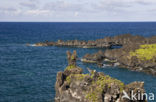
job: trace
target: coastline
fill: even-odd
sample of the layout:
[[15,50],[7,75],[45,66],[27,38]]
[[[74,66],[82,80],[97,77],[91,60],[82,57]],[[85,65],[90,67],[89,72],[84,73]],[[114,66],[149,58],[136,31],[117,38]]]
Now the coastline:
[[[133,71],[143,72],[156,76],[156,53],[155,49],[156,40],[156,36],[149,37],[137,36],[139,35],[134,36],[130,34],[124,34],[120,35],[112,37],[106,37],[102,39],[93,40],[85,41],[73,40],[69,40],[65,41],[59,40],[56,42],[49,42],[49,41],[37,43],[33,44],[36,46],[59,46],[59,47],[63,46],[72,47],[91,48],[102,48],[106,49],[104,52],[100,51],[96,53],[92,54],[86,54],[81,60],[82,62],[89,63],[97,63],[100,67],[102,66],[104,61],[108,62],[112,62],[117,66],[123,67]],[[135,51],[141,47],[139,46],[147,45],[148,46],[153,45],[153,56],[151,59],[145,60],[147,59],[143,60],[136,57],[139,55],[134,54]],[[121,46],[121,48],[116,48],[112,49],[113,46]],[[129,54],[133,52],[133,55]],[[148,51],[145,52],[149,52],[152,48]],[[142,49],[146,49],[148,48],[144,48]],[[145,54],[144,57],[146,56]]]

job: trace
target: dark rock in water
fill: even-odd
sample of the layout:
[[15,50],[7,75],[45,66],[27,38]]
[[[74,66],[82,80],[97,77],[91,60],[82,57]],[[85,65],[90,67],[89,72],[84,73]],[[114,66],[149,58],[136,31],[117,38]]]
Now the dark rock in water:
[[68,66],[72,66],[76,67],[77,54],[75,50],[71,56],[71,54],[68,50],[67,52],[67,56],[68,62]]
[[[113,46],[122,46],[121,48],[117,49],[108,49],[104,52],[100,51],[96,53],[92,54],[86,54],[81,60],[82,62],[89,63],[97,63],[97,65],[101,67],[103,64],[101,63],[105,60],[107,60],[115,63],[119,63],[120,66],[127,68],[131,70],[148,73],[154,75],[156,75],[156,40],[156,36],[154,36],[147,38],[138,35],[124,34],[122,35],[120,35],[112,37],[106,37],[102,39],[92,40],[87,41],[71,40],[65,41],[59,40],[56,42],[51,42],[47,41],[34,44],[37,46],[68,46],[73,47],[92,48],[110,48]],[[68,57],[68,59],[69,69],[75,67],[76,67],[76,54],[75,52],[72,56],[69,51],[68,53],[67,51]],[[144,48],[141,48],[141,46],[144,46]],[[155,45],[149,45],[151,44],[155,44]],[[153,50],[152,48],[151,46],[153,46]],[[146,54],[147,52],[147,56],[146,58]],[[151,56],[150,54],[151,52],[152,54]],[[146,59],[148,60],[143,60]],[[143,54],[143,58],[142,56]]]
[[155,36],[148,38],[147,38],[140,36],[136,35],[138,36],[134,36],[130,34],[122,34],[124,35],[119,35],[112,37],[106,37],[102,39],[92,40],[87,41],[73,40],[64,41],[62,40],[58,40],[57,42],[47,41],[34,44],[37,46],[68,46],[75,47],[90,48],[110,48],[112,46],[122,46],[132,44],[140,44],[149,43],[147,44],[152,43],[156,43],[155,38]]
[[[55,87],[56,92],[55,101],[56,102],[147,102],[144,98],[137,101],[138,100],[132,100],[130,94],[132,90],[138,95],[138,90],[140,93],[144,93],[145,92],[144,87],[143,89],[144,83],[142,82],[136,82],[126,85],[122,82],[119,80],[112,78],[109,76],[99,72],[97,72],[94,70],[92,70],[88,69],[90,73],[91,74],[84,74],[82,73],[82,69],[76,66],[69,68],[68,69],[69,65],[65,70],[64,72],[58,72],[57,75]],[[129,99],[123,97],[125,93],[128,95],[129,95]],[[68,64],[71,66],[74,66],[70,64]],[[68,51],[67,56],[69,53]]]
[[104,54],[101,50],[96,53],[92,54],[86,54],[81,60],[82,62],[91,63],[99,63],[103,60],[100,60],[105,58]]
[[127,68],[134,71],[144,72],[156,76],[156,41],[155,36],[149,38],[145,38],[140,36],[124,35],[120,35],[122,36],[117,36],[113,38],[105,38],[105,41],[109,41],[109,42],[114,40],[119,42],[121,44],[122,42],[123,46],[123,47],[119,49],[108,49],[103,52],[99,53],[99,52],[92,54],[87,54],[83,57],[81,61],[86,62],[93,62],[98,64],[105,60],[116,63],[119,63],[120,66],[124,68]]
[[[140,50],[139,46],[131,47],[131,45],[127,46],[125,46],[119,49],[107,50],[103,52],[103,55],[98,54],[98,52],[93,54],[86,54],[81,61],[86,62],[88,62],[84,60],[86,59],[90,61],[90,62],[93,61],[98,64],[103,61],[106,61],[111,62],[115,64],[115,62],[116,64],[117,62],[120,67],[126,68],[130,70],[141,72],[146,72],[144,73],[150,74],[156,76],[156,48],[150,49],[149,48],[149,52],[148,51],[148,50],[143,48],[141,49]],[[136,56],[139,56],[139,52],[141,55],[141,57],[145,57],[145,58],[149,56],[150,57],[152,58],[148,60],[147,59],[143,59],[139,57]],[[150,45],[156,46],[156,44],[146,44],[146,46],[152,46]],[[99,58],[98,60],[93,56],[97,55],[95,56],[102,56],[97,58]],[[137,54],[133,56],[131,53],[135,53],[137,51],[138,54]],[[144,54],[144,55],[141,53],[147,53],[145,52],[149,53],[149,54],[149,55]],[[152,54],[153,52],[153,56]]]

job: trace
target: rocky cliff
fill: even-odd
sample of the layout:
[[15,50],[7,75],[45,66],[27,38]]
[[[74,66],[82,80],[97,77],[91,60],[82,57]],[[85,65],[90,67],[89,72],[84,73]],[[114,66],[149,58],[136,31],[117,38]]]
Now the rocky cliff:
[[[89,73],[90,74],[83,74],[83,70],[76,65],[76,61],[77,57],[76,51],[72,54],[68,51],[67,53],[68,65],[63,72],[58,72],[57,75],[55,87],[56,92],[55,101],[56,102],[146,102],[145,97],[139,98],[137,97],[133,99],[130,94],[131,94],[133,90],[133,93],[136,93],[136,96],[139,96],[140,94],[145,92],[144,87],[143,89],[144,83],[142,82],[134,82],[127,85],[126,85],[122,82],[119,80],[113,78],[100,72],[95,72],[97,71],[88,69]],[[125,92],[127,96],[130,96],[128,98],[122,97],[125,96]]]

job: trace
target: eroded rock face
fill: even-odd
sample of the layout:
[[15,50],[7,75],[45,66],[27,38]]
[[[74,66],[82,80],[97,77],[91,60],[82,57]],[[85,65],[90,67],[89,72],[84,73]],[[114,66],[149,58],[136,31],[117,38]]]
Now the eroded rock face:
[[94,70],[92,70],[88,69],[90,73],[88,74],[84,74],[82,73],[82,69],[76,66],[77,67],[69,68],[71,69],[67,68],[62,72],[58,72],[57,75],[55,87],[56,92],[55,101],[56,102],[146,102],[145,98],[139,101],[130,99],[122,98],[124,93],[123,92],[123,91],[127,93],[130,97],[130,94],[132,90],[137,93],[137,91],[144,93],[145,92],[144,87],[143,89],[144,83],[142,82],[136,82],[126,85],[122,82],[119,80],[112,78],[109,76],[99,72],[97,72]]
[[67,53],[68,65],[68,66],[72,66],[76,67],[77,54],[78,53],[74,50],[73,54],[72,55],[69,51],[65,52]]
[[[89,59],[90,63],[93,59],[94,63],[98,63],[97,64],[101,62],[106,60],[106,58],[108,62],[120,63],[120,67],[127,68],[130,70],[136,71],[143,72],[156,76],[156,57],[151,58],[153,59],[148,60],[144,59],[146,60],[136,57],[138,56],[137,54],[134,56],[131,55],[131,52],[133,52],[138,49],[139,49],[139,45],[135,45],[133,48],[130,44],[129,46],[123,46],[122,48],[118,49],[109,50],[109,49],[103,52],[103,55],[98,54],[98,52],[93,54],[87,54],[84,56],[82,61],[86,62],[88,62],[84,60],[87,59]],[[102,57],[97,57],[101,59],[95,59],[95,55],[100,56]],[[145,53],[144,50],[141,52],[141,49],[140,52],[141,53]],[[152,56],[156,56],[156,51],[155,51],[154,55]],[[148,54],[150,55],[146,55],[150,57],[152,55]],[[146,56],[145,54],[144,56]]]
[[[152,48],[154,49],[145,50],[143,50],[148,48],[146,47],[139,51],[140,55],[145,53],[145,51],[151,53],[149,52],[153,50],[153,58],[150,60],[143,60],[139,58],[137,52],[134,57],[133,55],[132,57],[131,52],[134,52],[139,49],[141,45],[149,46],[156,46],[156,41],[155,36],[149,38],[145,38],[140,36],[133,36],[128,34],[126,35],[116,36],[111,38],[111,37],[106,38],[99,40],[102,41],[107,41],[109,42],[116,41],[116,44],[118,41],[118,43],[123,45],[122,48],[116,49],[108,49],[101,53],[97,52],[97,53],[90,54],[86,54],[82,59],[83,62],[91,62],[93,61],[98,64],[105,60],[117,63],[121,63],[119,65],[124,68],[127,68],[134,71],[144,72],[156,76],[156,52],[155,47]],[[146,56],[151,56],[150,54]],[[145,56],[147,55],[143,55]]]

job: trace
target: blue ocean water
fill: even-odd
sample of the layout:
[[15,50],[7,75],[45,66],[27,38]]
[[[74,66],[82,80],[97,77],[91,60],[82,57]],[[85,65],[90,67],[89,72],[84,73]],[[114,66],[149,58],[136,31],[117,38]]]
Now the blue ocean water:
[[[39,22],[33,23],[20,23],[16,22],[12,23],[6,22],[0,22],[0,102],[46,102],[53,101],[55,95],[54,84],[55,86],[56,75],[58,71],[63,71],[67,65],[66,56],[66,51],[68,50],[72,51],[77,50],[79,58],[80,58],[87,53],[93,53],[98,51],[100,49],[85,49],[81,48],[61,47],[38,47],[26,46],[25,43],[30,43],[32,44],[38,42],[47,40],[50,41],[57,41],[58,39],[67,40],[75,39],[82,40],[94,40],[99,38],[103,38],[106,36],[112,36],[120,34],[129,33],[136,35],[136,34],[148,37],[156,35],[156,22],[133,22],[129,23],[127,22],[123,23],[123,22],[87,23],[43,23]],[[79,61],[78,60],[78,65],[83,68],[84,72],[87,73],[86,67],[93,69],[95,69],[109,75],[122,81],[127,84],[134,81],[145,81],[145,88],[147,93],[155,93],[156,98],[156,77],[142,73],[130,71],[126,69],[118,68],[99,68],[93,64],[85,64]]]

